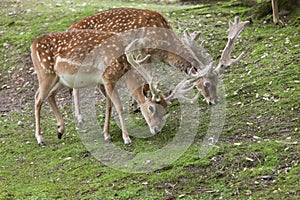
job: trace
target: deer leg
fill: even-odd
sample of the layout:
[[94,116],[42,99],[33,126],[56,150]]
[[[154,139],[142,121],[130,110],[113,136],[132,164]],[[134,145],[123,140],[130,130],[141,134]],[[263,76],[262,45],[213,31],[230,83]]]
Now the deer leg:
[[49,76],[39,83],[39,87],[35,95],[35,124],[36,122],[35,138],[36,138],[38,143],[40,146],[44,146],[43,138],[41,134],[40,123],[40,118],[41,108],[44,101],[48,95],[51,89],[55,85],[57,78],[58,77],[50,76]]
[[105,141],[111,142],[109,141],[111,141],[111,137],[109,133],[110,119],[111,115],[112,103],[110,98],[108,97],[110,96],[106,96],[106,111],[105,118],[104,129],[103,134],[104,132],[104,137]]
[[56,102],[55,97],[57,93],[63,86],[62,84],[58,82],[53,88],[50,92],[49,94],[48,101],[55,115],[57,121],[57,125],[58,129],[57,134],[58,138],[61,139],[63,134],[65,131],[65,126],[64,122],[63,117],[58,108]]
[[74,105],[75,112],[75,116],[78,122],[81,123],[83,122],[83,118],[81,114],[80,108],[79,97],[79,89],[75,89],[74,87],[73,91]]
[[102,84],[101,83],[98,87],[99,90],[104,97],[106,97],[106,104],[105,119],[104,128],[103,132],[105,141],[110,142],[112,141],[111,137],[109,133],[110,121],[111,115],[112,103],[110,97],[106,95],[105,86]]
[[98,88],[102,95],[106,97],[106,95],[105,86],[102,84],[101,83],[98,87]]
[[106,84],[105,87],[106,87],[106,91],[108,94],[118,113],[121,126],[122,132],[122,136],[125,144],[131,144],[131,141],[129,137],[128,133],[126,129],[125,122],[123,115],[123,109],[118,93],[114,88],[115,84]]
[[40,117],[41,107],[43,102],[45,98],[45,95],[41,94],[40,89],[41,88],[39,88],[36,93],[35,98],[35,124],[36,122],[35,138],[36,138],[38,143],[40,146],[44,146],[44,144],[40,129]]

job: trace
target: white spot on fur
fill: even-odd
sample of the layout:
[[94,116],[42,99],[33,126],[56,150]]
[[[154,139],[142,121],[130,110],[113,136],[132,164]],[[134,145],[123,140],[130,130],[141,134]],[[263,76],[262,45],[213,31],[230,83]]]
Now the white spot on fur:
[[37,57],[39,62],[41,62],[40,55],[39,57],[39,52],[37,50],[36,55]]

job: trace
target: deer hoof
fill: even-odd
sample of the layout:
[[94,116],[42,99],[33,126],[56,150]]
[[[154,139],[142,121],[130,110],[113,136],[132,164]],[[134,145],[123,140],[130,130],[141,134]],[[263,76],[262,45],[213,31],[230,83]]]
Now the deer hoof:
[[105,140],[106,143],[111,143],[112,142],[112,138],[108,138],[106,139]]
[[125,140],[124,143],[125,145],[129,145],[130,146],[132,144],[130,138],[129,140]]
[[78,115],[77,118],[77,122],[80,124],[84,122],[83,116],[82,115]]
[[46,146],[44,142],[41,142],[37,144],[41,147],[45,147]]
[[58,139],[62,139],[62,135],[64,135],[60,132],[58,132],[57,135]]

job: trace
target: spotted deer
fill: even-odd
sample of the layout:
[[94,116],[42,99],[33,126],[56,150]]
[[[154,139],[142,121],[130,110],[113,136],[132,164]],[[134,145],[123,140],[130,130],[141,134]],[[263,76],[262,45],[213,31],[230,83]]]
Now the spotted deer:
[[[84,30],[73,32],[60,32],[44,35],[34,40],[31,47],[31,55],[35,71],[36,71],[39,84],[35,97],[35,113],[36,127],[35,134],[38,144],[44,145],[40,127],[40,114],[42,105],[45,99],[48,98],[49,103],[56,117],[58,125],[58,138],[61,138],[65,130],[63,118],[57,106],[55,98],[56,93],[63,87],[73,88],[77,89],[100,84],[104,86],[103,90],[107,97],[107,103],[104,130],[104,136],[105,140],[110,140],[109,128],[109,124],[111,108],[111,102],[113,103],[119,116],[122,132],[122,136],[125,144],[131,143],[126,127],[122,111],[122,104],[119,97],[118,92],[115,88],[116,84],[123,75],[134,76],[134,73],[130,73],[131,65],[140,66],[156,53],[148,55],[142,60],[140,55],[135,56],[134,52],[130,52],[131,58],[131,64],[128,63],[125,50],[131,41],[120,40],[115,33],[109,32],[100,32]],[[184,80],[178,84],[173,93],[166,97],[164,95],[152,92],[158,90],[152,87],[151,80],[145,84],[143,79],[137,78],[127,78],[126,84],[132,95],[140,104],[142,113],[146,120],[152,133],[155,134],[161,130],[164,116],[165,116],[166,100],[170,101],[175,98],[181,98],[183,93],[188,92],[187,86],[192,80]],[[143,89],[150,83],[151,96],[146,95]],[[198,73],[198,77],[204,75]]]
[[[171,25],[168,22],[161,14],[155,11],[145,10],[141,9],[127,8],[116,8],[101,12],[97,14],[90,16],[84,18],[75,23],[68,28],[67,31],[73,31],[85,29],[89,29],[107,32],[114,32],[119,33],[124,32],[143,27],[161,27],[163,28],[172,29]],[[78,121],[82,122],[83,118],[80,112],[79,99],[79,92],[78,88],[73,90],[75,110],[75,115]]]
[[[239,23],[239,19],[237,16],[234,23],[230,23],[230,31],[228,37],[228,42],[224,50],[218,65],[213,70],[213,61],[206,53],[205,49],[201,46],[197,46],[196,40],[199,39],[199,32],[195,32],[191,34],[186,30],[184,33],[184,37],[181,41],[175,34],[169,34],[173,37],[171,42],[183,47],[181,52],[182,55],[176,55],[173,54],[168,57],[163,57],[164,54],[161,55],[161,60],[175,66],[185,73],[187,74],[191,69],[195,72],[202,70],[205,68],[209,68],[209,73],[197,80],[194,84],[196,88],[200,91],[209,105],[214,105],[217,101],[217,91],[218,77],[226,68],[240,60],[243,54],[243,53],[235,60],[230,59],[230,55],[236,39],[248,23],[248,21]],[[172,26],[164,16],[156,11],[131,8],[113,8],[115,9],[106,10],[101,12],[84,18],[78,21],[69,27],[67,31],[74,31],[82,29],[89,29],[103,31],[110,31],[118,33],[122,33],[130,31],[130,30],[145,27],[164,28],[173,31]],[[75,113],[81,119],[78,103],[75,106]],[[78,90],[74,90],[74,94],[75,102],[78,102]],[[189,60],[183,60],[182,54],[190,58]]]

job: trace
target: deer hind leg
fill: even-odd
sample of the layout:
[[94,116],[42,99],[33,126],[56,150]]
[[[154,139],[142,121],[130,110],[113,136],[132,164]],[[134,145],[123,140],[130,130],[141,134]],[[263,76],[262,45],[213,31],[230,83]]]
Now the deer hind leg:
[[83,121],[83,115],[82,117],[80,109],[79,96],[79,89],[75,89],[74,87],[73,92],[74,102],[75,116],[78,122],[78,123],[82,123]]
[[104,129],[103,134],[104,132],[104,137],[105,141],[111,142],[109,141],[111,141],[111,137],[109,133],[110,120],[111,116],[112,103],[110,98],[108,97],[110,96],[106,96],[106,111],[105,118]]
[[[74,104],[75,116],[77,120],[78,123],[82,123],[83,121],[83,117],[81,113],[80,106],[80,100],[79,93],[79,89],[74,88],[73,91]],[[106,96],[106,94],[104,85],[100,84],[98,88],[99,88],[100,92],[105,96]]]
[[61,139],[63,134],[64,134],[65,130],[65,126],[64,122],[63,117],[58,108],[56,102],[55,97],[57,93],[63,86],[61,83],[57,82],[55,86],[54,86],[50,92],[48,97],[48,101],[55,115],[57,122],[57,128],[58,126],[57,135],[59,139]]
[[45,78],[39,83],[39,87],[36,93],[35,98],[35,124],[36,122],[35,138],[36,138],[38,143],[40,146],[44,146],[43,138],[41,134],[40,123],[40,118],[41,108],[44,101],[47,97],[49,93],[54,86],[56,82],[57,78],[56,76],[50,76],[46,78]]
[[131,144],[131,141],[129,137],[128,133],[126,129],[125,122],[123,115],[123,109],[121,101],[118,94],[117,90],[115,90],[115,84],[106,84],[105,87],[106,87],[106,91],[116,109],[117,113],[118,113],[121,126],[122,132],[122,136],[125,144]]

